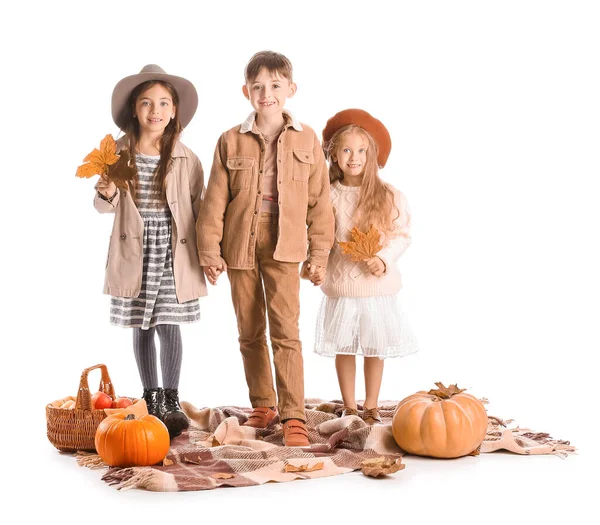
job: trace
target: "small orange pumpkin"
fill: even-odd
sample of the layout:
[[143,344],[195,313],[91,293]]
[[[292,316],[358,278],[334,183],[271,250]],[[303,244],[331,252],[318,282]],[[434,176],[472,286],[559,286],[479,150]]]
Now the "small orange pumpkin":
[[486,411],[481,401],[453,385],[446,387],[441,383],[436,383],[438,390],[422,391],[414,394],[400,401],[395,410],[392,422],[392,434],[400,448],[411,454],[441,458],[457,458],[474,452],[481,444],[486,434],[488,420]]
[[164,423],[154,416],[146,415],[139,417],[131,413],[117,413],[104,419],[99,425],[95,435],[95,446],[98,453],[104,462],[111,466],[125,467],[154,465],[164,459],[169,450],[170,440],[168,431]]

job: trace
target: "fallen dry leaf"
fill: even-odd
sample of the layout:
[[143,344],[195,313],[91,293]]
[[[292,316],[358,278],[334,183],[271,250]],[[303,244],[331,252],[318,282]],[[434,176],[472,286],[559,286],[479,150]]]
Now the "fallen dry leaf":
[[210,475],[215,479],[229,479],[235,477],[235,474],[227,473],[217,473]]
[[342,249],[342,252],[349,255],[353,261],[362,261],[367,260],[373,257],[382,249],[382,245],[379,243],[381,236],[380,232],[372,224],[367,233],[361,232],[358,228],[354,228],[351,230],[352,240],[347,242],[340,241],[339,244]]
[[165,458],[162,463],[164,467],[165,466],[169,466],[173,464],[173,461],[168,459],[169,458]]
[[76,176],[82,178],[88,178],[96,175],[107,176],[108,172],[108,166],[115,164],[119,159],[119,155],[116,154],[116,143],[113,138],[109,133],[101,140],[100,149],[95,149],[86,156],[83,161],[85,163],[77,168]]
[[188,457],[185,456],[182,458],[183,462],[188,463],[199,465],[200,465],[201,460],[192,459]]
[[364,475],[377,478],[394,473],[405,468],[405,464],[402,464],[401,458],[395,459],[380,457],[378,458],[368,459],[361,461],[361,470]]
[[324,466],[324,462],[319,462],[309,467],[308,464],[297,466],[289,464],[285,466],[284,472],[310,472],[318,470],[322,470]]

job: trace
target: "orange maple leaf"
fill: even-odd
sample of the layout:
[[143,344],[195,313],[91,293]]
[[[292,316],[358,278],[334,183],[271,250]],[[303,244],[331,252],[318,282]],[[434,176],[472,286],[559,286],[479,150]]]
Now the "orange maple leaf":
[[119,159],[119,155],[116,154],[116,143],[113,138],[109,133],[102,140],[100,144],[100,149],[95,149],[86,156],[83,161],[84,163],[77,168],[76,176],[82,178],[88,178],[97,175],[106,176],[108,171],[108,166],[116,163]]
[[367,233],[363,233],[356,227],[351,230],[352,240],[347,242],[339,242],[343,253],[350,255],[353,261],[362,261],[367,260],[373,257],[382,249],[382,245],[379,243],[381,235],[379,231],[372,224]]
[[291,473],[300,472],[312,472],[318,470],[324,469],[324,462],[319,462],[309,466],[308,464],[304,464],[297,466],[291,464],[287,464],[284,469],[284,472],[293,472]]

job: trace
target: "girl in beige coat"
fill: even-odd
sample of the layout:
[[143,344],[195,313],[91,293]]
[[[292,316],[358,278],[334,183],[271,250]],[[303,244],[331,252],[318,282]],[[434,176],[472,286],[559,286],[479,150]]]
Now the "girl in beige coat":
[[[197,257],[195,226],[203,191],[203,171],[197,156],[178,140],[182,130],[191,120],[197,107],[198,98],[194,86],[185,79],[167,74],[157,65],[148,65],[138,74],[124,78],[115,87],[112,98],[113,121],[127,134],[117,142],[118,151],[128,155],[135,175],[121,190],[111,181],[101,178],[96,186],[95,208],[102,213],[115,213],[106,268],[104,292],[111,295],[110,319],[112,324],[133,328],[134,351],[149,412],[164,421],[172,437],[178,435],[190,425],[179,404],[178,389],[182,357],[182,348],[179,324],[198,321],[200,316],[198,297],[206,295],[206,284]],[[159,388],[155,343],[155,330],[159,336],[162,380],[163,386]]]

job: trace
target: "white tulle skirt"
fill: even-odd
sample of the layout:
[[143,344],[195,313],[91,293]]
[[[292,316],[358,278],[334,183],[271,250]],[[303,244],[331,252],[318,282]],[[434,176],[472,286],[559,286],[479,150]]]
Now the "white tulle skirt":
[[367,357],[378,357],[383,358],[405,356],[418,351],[418,345],[403,312],[397,295],[386,295],[366,297],[324,297],[318,314],[315,341],[315,353],[330,357],[340,354],[361,355]]

